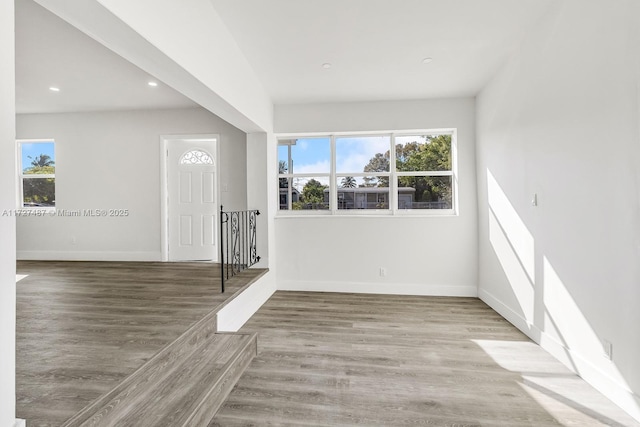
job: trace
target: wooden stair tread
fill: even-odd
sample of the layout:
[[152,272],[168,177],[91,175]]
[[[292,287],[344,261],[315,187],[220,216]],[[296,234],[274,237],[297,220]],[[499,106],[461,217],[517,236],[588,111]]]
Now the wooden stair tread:
[[[193,417],[212,416],[225,399],[228,393],[239,376],[256,353],[256,335],[226,334],[213,334],[181,353],[169,353],[167,357],[158,357],[146,364],[110,392],[104,395],[94,403],[66,422],[63,426],[152,426],[169,425],[176,426],[187,425]],[[238,370],[237,364],[244,366]]]

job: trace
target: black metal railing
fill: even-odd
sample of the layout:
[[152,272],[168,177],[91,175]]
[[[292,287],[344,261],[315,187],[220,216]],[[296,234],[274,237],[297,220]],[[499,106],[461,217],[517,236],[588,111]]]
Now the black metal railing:
[[250,267],[260,261],[260,256],[257,255],[256,237],[257,225],[257,217],[261,213],[257,210],[235,211],[225,212],[222,205],[220,208],[220,238],[221,292],[225,292],[225,281],[242,271]]

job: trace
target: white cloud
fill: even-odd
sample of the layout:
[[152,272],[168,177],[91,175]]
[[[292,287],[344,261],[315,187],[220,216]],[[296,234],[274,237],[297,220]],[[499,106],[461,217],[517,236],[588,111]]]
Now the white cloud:
[[404,144],[412,142],[417,142],[422,143],[426,142],[424,138],[420,136],[397,136],[396,139],[396,144]]
[[294,169],[292,173],[300,174],[305,173],[330,173],[330,164],[329,160],[322,160],[315,163],[302,165],[294,165]]
[[336,168],[338,173],[363,172],[370,159],[374,157],[377,153],[386,153],[390,148],[390,139],[387,137],[360,137],[356,138],[340,138],[337,142],[337,149]]
[[342,157],[337,159],[336,169],[338,173],[345,173],[364,172],[364,167],[368,164],[370,159],[376,154],[374,152],[372,155],[364,154],[352,154],[347,157]]

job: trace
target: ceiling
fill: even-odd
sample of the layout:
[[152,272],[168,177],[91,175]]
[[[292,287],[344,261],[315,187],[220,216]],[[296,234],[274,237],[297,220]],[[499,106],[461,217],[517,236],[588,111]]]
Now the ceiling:
[[[507,58],[526,32],[555,0],[257,0],[210,0],[243,52],[275,104],[414,99],[475,96]],[[152,77],[31,0],[16,0],[16,108],[18,113],[27,113],[194,107],[194,102],[160,82],[156,88],[147,85]],[[60,92],[49,91],[50,86],[60,87]],[[432,58],[431,62],[423,63],[424,58]]]
[[[270,0],[210,0],[218,12],[276,104],[354,101],[391,100],[470,96],[476,95],[506,59],[531,25],[558,0]],[[433,58],[432,63],[424,64],[424,58]],[[324,69],[323,63],[330,63],[332,68]]]
[[[16,113],[40,113],[172,108],[195,107],[195,103],[159,81],[94,40],[31,0],[16,0]],[[148,81],[157,81],[158,87],[149,87]],[[48,89],[53,86],[59,88],[60,92],[53,92]]]

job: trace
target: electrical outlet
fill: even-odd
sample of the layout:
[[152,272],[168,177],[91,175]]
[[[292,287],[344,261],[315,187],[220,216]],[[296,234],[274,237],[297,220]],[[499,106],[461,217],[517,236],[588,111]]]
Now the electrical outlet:
[[386,277],[387,273],[386,268],[380,267],[379,272],[380,277]]
[[535,207],[538,206],[538,197],[537,193],[534,193],[531,201],[531,205]]
[[604,355],[607,359],[612,360],[613,349],[612,348],[612,343],[606,340],[602,340],[602,344],[604,353]]
[[74,245],[78,242],[77,241],[75,236],[71,236],[70,238],[70,242],[73,246]]

